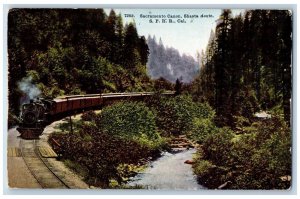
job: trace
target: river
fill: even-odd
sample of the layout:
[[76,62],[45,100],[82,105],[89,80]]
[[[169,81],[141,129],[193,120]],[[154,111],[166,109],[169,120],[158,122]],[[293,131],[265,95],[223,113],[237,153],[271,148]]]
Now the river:
[[131,186],[140,185],[147,189],[172,190],[193,190],[206,189],[197,183],[196,177],[193,173],[191,165],[183,163],[187,160],[191,160],[193,155],[196,151],[195,149],[191,149],[175,153],[164,152],[162,156],[156,160],[152,162],[148,168],[144,172],[140,173],[133,177],[129,184]]

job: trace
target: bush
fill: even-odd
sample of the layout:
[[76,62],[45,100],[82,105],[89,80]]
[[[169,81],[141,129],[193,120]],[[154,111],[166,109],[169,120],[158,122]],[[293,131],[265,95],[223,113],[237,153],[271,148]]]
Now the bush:
[[231,151],[233,143],[232,141],[235,135],[233,131],[226,127],[222,128],[218,128],[214,133],[208,135],[206,139],[203,143],[203,149],[204,159],[207,159],[211,161],[216,165],[228,165],[232,163],[231,155]]
[[[196,158],[195,163],[193,167],[196,173],[200,178],[205,179],[208,188],[216,188],[221,184],[227,181],[233,182],[228,188],[235,189],[288,189],[290,186],[290,180],[284,179],[291,175],[291,133],[289,127],[284,121],[282,117],[278,117],[274,115],[272,118],[256,122],[244,129],[243,134],[238,135],[227,128],[218,128],[204,140],[202,147],[202,156]],[[208,170],[207,162],[203,161],[208,161],[217,167]]]
[[195,117],[200,118],[210,119],[210,120],[214,119],[215,115],[215,112],[211,106],[207,103],[196,103],[196,108]]
[[81,119],[84,121],[96,121],[97,115],[94,111],[86,111],[88,112],[84,112],[81,116]]
[[175,86],[170,82],[162,77],[161,77],[158,79],[154,80],[154,89],[157,91],[171,90],[175,89],[173,87]]
[[164,141],[156,131],[155,120],[155,115],[143,103],[137,102],[120,102],[103,109],[99,116],[92,111],[87,112],[82,115],[82,119],[73,123],[73,133],[66,133],[69,128],[69,123],[59,126],[65,133],[55,133],[50,136],[63,146],[63,149],[59,149],[69,166],[74,167],[84,175],[88,184],[105,188],[109,187],[110,181],[116,181],[120,185],[127,176],[124,173],[124,171],[119,169],[120,165],[127,164],[139,165],[144,164],[150,156],[154,158],[159,156],[161,147],[165,144]]
[[[109,187],[109,181],[113,179],[117,181],[119,184],[123,181],[121,172],[119,174],[118,168],[120,164],[137,164],[148,157],[156,155],[155,152],[148,147],[142,145],[137,142],[123,139],[104,133],[96,131],[85,131],[78,134],[52,134],[50,138],[53,138],[64,147],[63,154],[63,158],[68,159],[67,163],[74,162],[70,165],[77,165],[75,170],[79,169],[80,171],[86,178],[87,183],[95,186],[99,186],[105,188]],[[91,139],[86,139],[89,135]]]
[[216,127],[213,122],[210,119],[196,118],[195,117],[194,122],[191,131],[187,133],[188,137],[189,138],[197,142],[197,143],[201,143],[206,139],[208,135],[215,132],[216,131]]
[[256,150],[256,135],[252,133],[249,133],[245,134],[235,135],[235,136],[232,141],[233,141],[232,146],[231,155],[234,160],[234,162],[236,166],[238,165],[242,167],[246,167],[245,166],[249,161],[249,159],[252,155],[254,150]]
[[[281,180],[280,177],[285,176],[291,176],[291,162],[292,164],[291,155],[291,134],[289,129],[284,121],[275,116],[271,119],[263,122],[259,122],[257,125],[256,143],[252,144],[256,147],[252,151],[250,158],[251,161],[243,162],[246,166],[249,172],[248,172],[247,176],[252,179],[255,184],[248,183],[249,186],[258,189],[258,188],[271,189],[288,189],[290,186],[290,182]],[[243,181],[244,178],[242,177],[237,180],[237,182],[242,184],[246,182]]]
[[201,160],[199,161],[195,164],[193,165],[194,173],[199,176],[204,176],[208,174],[210,174],[210,170],[216,166],[214,165],[209,161],[207,160]]
[[178,134],[183,134],[189,132],[193,127],[193,118],[211,118],[214,116],[214,112],[210,106],[206,104],[195,103],[190,96],[186,95],[180,95],[172,98],[168,97],[155,96],[146,102],[151,107],[153,111],[155,111],[157,116],[156,121],[158,128],[166,134],[171,134],[169,133]]
[[[194,171],[198,178],[197,178],[199,183],[204,186],[208,188],[216,188],[220,185],[222,184],[222,180],[226,179],[226,169],[225,169],[222,167],[218,167],[211,162],[206,160],[202,160],[200,161],[199,161],[195,164],[193,166]],[[215,177],[215,175],[220,176],[223,178]]]
[[130,140],[134,140],[151,147],[160,147],[157,145],[163,143],[162,139],[158,133],[156,127],[155,120],[155,116],[153,112],[143,103],[139,102],[119,102],[111,106],[106,107],[102,110],[100,119],[98,119],[97,124],[100,129],[105,133],[115,136],[121,137]]

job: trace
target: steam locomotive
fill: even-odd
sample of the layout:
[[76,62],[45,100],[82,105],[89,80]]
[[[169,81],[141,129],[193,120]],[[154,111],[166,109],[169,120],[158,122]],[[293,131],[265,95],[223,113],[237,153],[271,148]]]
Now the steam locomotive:
[[[21,122],[17,129],[20,133],[20,137],[24,139],[38,139],[41,134],[46,126],[52,122],[58,119],[77,112],[90,109],[96,109],[114,103],[115,101],[126,100],[142,100],[146,97],[155,94],[152,92],[137,92],[133,93],[119,93],[97,94],[80,95],[66,96],[59,97],[51,100],[40,98],[42,99],[37,98],[36,100],[30,100],[30,103],[24,104],[22,105],[20,118]],[[162,93],[162,95],[174,95],[174,92],[170,91]]]

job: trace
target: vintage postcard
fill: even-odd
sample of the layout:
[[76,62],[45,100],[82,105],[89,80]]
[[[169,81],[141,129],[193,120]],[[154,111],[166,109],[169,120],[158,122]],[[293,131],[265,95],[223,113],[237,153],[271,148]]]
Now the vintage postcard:
[[269,9],[137,8],[72,8],[11,8],[7,16],[8,94],[7,171],[9,189],[92,189],[100,192],[104,189],[179,190],[189,191],[218,190],[290,190],[292,186],[292,119],[291,115],[292,95],[292,76],[293,10],[281,9]]

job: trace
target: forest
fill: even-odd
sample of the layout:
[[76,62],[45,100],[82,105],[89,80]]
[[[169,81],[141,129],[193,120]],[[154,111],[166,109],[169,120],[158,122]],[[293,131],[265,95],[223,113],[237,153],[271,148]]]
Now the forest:
[[123,26],[122,17],[118,15],[112,9],[108,17],[103,9],[96,9],[90,10],[78,9],[13,9],[9,11],[8,20],[8,43],[9,65],[9,108],[14,114],[18,114],[22,92],[18,84],[24,78],[30,78],[31,82],[40,90],[42,96],[47,97],[54,97],[69,94],[96,93],[111,92],[140,91],[151,90],[152,83],[146,72],[146,64],[148,59],[149,51],[145,37],[138,35],[135,25],[132,22]]
[[[66,95],[93,93],[155,91],[154,95],[142,102],[122,101],[103,108],[100,113],[92,111],[83,113],[79,120],[73,121],[74,131],[70,132],[68,122],[63,123],[51,136],[64,147],[62,161],[84,178],[89,185],[104,188],[145,188],[143,187],[128,187],[126,184],[140,169],[161,156],[162,152],[172,151],[170,144],[174,138],[184,135],[192,142],[196,152],[192,162],[192,168],[199,184],[211,189],[222,187],[229,189],[289,189],[291,185],[292,145],[291,116],[292,82],[292,13],[288,10],[248,10],[234,17],[231,11],[225,8],[217,21],[216,27],[211,33],[206,50],[201,52],[201,63],[197,63],[192,57],[180,55],[178,50],[171,47],[164,47],[162,39],[158,43],[154,37],[139,35],[134,23],[123,24],[122,14],[118,14],[112,9],[108,15],[103,9],[11,9],[8,16],[8,71],[9,127],[17,125],[20,106],[27,95],[40,96],[50,98]],[[166,90],[176,90],[175,97],[164,97],[159,94]],[[264,118],[256,115],[261,112],[265,113]],[[28,94],[28,86],[35,91]]]
[[[217,22],[216,30],[212,30],[206,51],[202,53],[202,60],[200,73],[189,88],[195,99],[201,102],[208,102],[215,111],[214,124],[208,123],[199,123],[200,131],[198,135],[203,145],[198,154],[197,162],[194,166],[195,172],[199,174],[201,182],[212,188],[225,182],[231,189],[286,189],[290,187],[290,182],[283,176],[291,176],[291,114],[292,34],[292,16],[290,10],[250,10],[233,18],[231,10],[223,10]],[[265,111],[271,115],[259,120],[254,114],[260,111]]]
[[216,29],[211,31],[211,33],[206,51],[202,53],[202,59],[200,75],[198,76],[193,84],[193,92],[199,100],[206,101],[215,108],[217,116],[221,125],[229,125],[234,124],[235,120],[233,117],[239,115],[249,118],[256,112],[260,110],[269,110],[275,107],[284,114],[286,122],[290,121],[291,86],[292,34],[292,23],[290,10],[260,10],[248,11],[241,15],[233,18],[230,10],[224,10],[217,23]]

